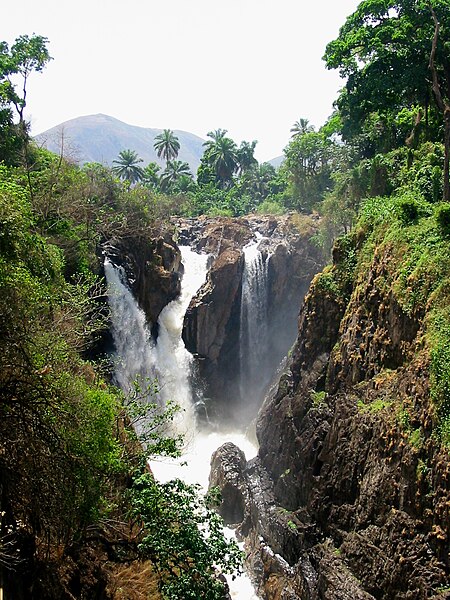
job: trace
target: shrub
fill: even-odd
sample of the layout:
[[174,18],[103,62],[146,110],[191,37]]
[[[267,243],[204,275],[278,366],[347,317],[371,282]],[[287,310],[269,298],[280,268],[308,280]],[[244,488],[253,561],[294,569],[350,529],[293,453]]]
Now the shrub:
[[446,235],[450,235],[450,203],[443,203],[437,207],[436,214],[436,219],[438,224],[442,231]]

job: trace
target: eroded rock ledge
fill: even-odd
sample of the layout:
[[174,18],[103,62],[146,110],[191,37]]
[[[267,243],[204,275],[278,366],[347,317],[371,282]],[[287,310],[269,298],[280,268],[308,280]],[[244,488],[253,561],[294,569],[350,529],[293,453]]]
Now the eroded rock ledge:
[[162,309],[179,295],[181,284],[182,268],[180,251],[172,236],[170,230],[151,237],[133,236],[110,241],[104,245],[103,250],[115,264],[124,268],[133,294],[141,308],[145,312],[148,322],[154,326]]

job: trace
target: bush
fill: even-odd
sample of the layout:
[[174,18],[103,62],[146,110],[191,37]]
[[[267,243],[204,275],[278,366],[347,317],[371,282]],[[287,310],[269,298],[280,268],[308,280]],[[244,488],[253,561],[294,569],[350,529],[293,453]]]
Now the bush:
[[437,207],[436,214],[436,220],[442,231],[446,235],[450,235],[450,203],[443,203]]
[[279,215],[283,214],[287,212],[285,208],[275,201],[265,200],[257,207],[257,214],[264,214]]
[[417,204],[415,200],[411,198],[402,199],[399,203],[399,213],[400,219],[404,224],[408,224],[416,222],[418,218],[419,214],[419,210]]

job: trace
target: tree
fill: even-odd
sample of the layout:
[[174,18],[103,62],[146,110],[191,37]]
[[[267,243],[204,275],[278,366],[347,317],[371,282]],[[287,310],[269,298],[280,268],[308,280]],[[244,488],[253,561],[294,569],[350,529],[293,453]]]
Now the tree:
[[130,493],[133,515],[142,525],[141,539],[138,547],[140,556],[144,559],[150,558],[155,566],[160,577],[160,587],[165,598],[192,600],[203,598],[207,600],[222,600],[225,596],[225,585],[217,576],[218,572],[224,574],[233,572],[239,569],[242,561],[242,554],[234,540],[226,541],[223,532],[223,521],[212,508],[216,500],[210,494],[203,500],[199,494],[199,486],[193,486],[176,479],[160,485],[148,472],[134,480]]
[[300,118],[299,120],[295,122],[290,130],[292,134],[291,138],[292,137],[294,137],[299,134],[309,133],[313,131],[315,131],[314,130],[313,126],[309,125],[309,123],[308,119],[304,118]]
[[154,162],[150,162],[143,170],[143,177],[142,181],[145,186],[151,189],[157,189],[159,186],[159,177],[158,173],[160,170],[160,166]]
[[[47,49],[48,39],[38,35],[28,36],[24,35],[17,38],[10,49],[6,42],[0,42],[0,160],[4,160],[10,164],[15,164],[21,149],[25,149],[25,162],[28,163],[27,147],[28,143],[28,129],[25,119],[24,113],[27,102],[27,86],[30,75],[34,72],[41,72],[51,59]],[[12,108],[16,113],[19,120],[18,126],[14,124]],[[16,85],[18,78],[20,83]]]
[[450,48],[448,42],[450,31],[450,13],[448,0],[432,0],[428,2],[417,0],[385,1],[363,0],[341,29],[338,38],[328,44],[324,58],[328,68],[337,68],[347,83],[337,102],[343,121],[343,138],[350,139],[360,130],[368,114],[378,113],[382,118],[415,104],[422,106],[427,129],[431,103],[434,98],[434,108],[443,116],[445,153],[444,164],[444,196],[447,201],[450,197],[449,169],[450,155]]
[[271,182],[276,178],[276,169],[269,163],[263,163],[244,173],[241,179],[241,189],[249,194],[254,200],[256,205],[260,203],[270,195],[271,191]]
[[163,157],[166,161],[166,165],[168,164],[169,160],[177,158],[180,148],[180,144],[178,138],[175,136],[173,131],[169,129],[164,129],[162,133],[161,133],[155,137],[154,146],[158,157]]
[[288,145],[285,150],[285,160],[283,168],[288,171],[295,206],[299,209],[309,211],[314,204],[322,200],[325,192],[329,190],[331,183],[330,148],[331,142],[321,132],[312,131],[302,134],[297,134]]
[[174,161],[168,160],[166,168],[161,175],[160,182],[162,191],[167,191],[171,189],[177,181],[178,181],[183,177],[190,177],[192,180],[192,174],[188,163],[183,161],[173,160]]
[[[10,50],[6,42],[0,42],[0,94],[3,99],[14,106],[18,115],[20,124],[24,124],[24,110],[26,106],[27,90],[28,78],[32,72],[41,72],[51,59],[47,49],[48,39],[42,36],[36,35],[31,36],[23,35],[16,39]],[[13,82],[13,76],[18,75],[21,79],[20,92],[18,92]]]
[[255,140],[251,142],[242,141],[237,151],[237,158],[238,162],[239,174],[241,175],[245,172],[250,170],[258,165],[258,160],[254,157],[254,153],[257,141]]
[[112,171],[121,178],[132,183],[136,183],[144,178],[144,170],[137,164],[143,162],[143,159],[139,158],[136,152],[129,149],[120,151],[118,160],[112,160],[115,165],[112,169]]
[[209,132],[208,137],[212,138],[203,144],[206,149],[202,159],[203,162],[212,167],[215,173],[216,180],[220,187],[225,188],[230,187],[233,178],[233,174],[238,170],[238,150],[234,141],[226,136],[227,131],[219,129],[214,132]]

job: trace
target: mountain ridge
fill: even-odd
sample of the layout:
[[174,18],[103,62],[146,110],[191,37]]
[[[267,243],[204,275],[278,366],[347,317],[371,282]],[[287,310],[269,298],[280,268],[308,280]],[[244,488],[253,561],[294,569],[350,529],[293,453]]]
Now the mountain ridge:
[[[153,147],[155,137],[162,132],[163,128],[150,128],[129,124],[114,117],[101,113],[84,115],[70,119],[34,136],[38,144],[57,154],[61,153],[61,146],[63,141],[63,152],[66,157],[79,163],[96,162],[110,166],[122,150],[129,149],[134,150],[143,161],[144,166],[150,162],[156,162],[162,168],[166,167],[164,159],[158,157]],[[174,133],[180,142],[180,150],[177,159],[188,163],[193,174],[197,171],[203,151],[204,139],[187,131],[175,129]],[[284,156],[279,156],[266,161],[277,169],[284,160]]]
[[[148,128],[128,124],[118,119],[101,113],[73,118],[53,127],[35,136],[37,143],[56,153],[60,153],[62,146],[64,155],[82,164],[88,162],[98,162],[111,166],[112,161],[116,159],[120,151],[128,148],[135,151],[145,164],[155,162],[161,166],[165,167],[165,161],[157,156],[153,146],[155,137],[164,130],[160,128]],[[203,153],[203,139],[196,135],[182,130],[174,130],[174,134],[178,137],[180,144],[178,159],[188,163],[194,174],[200,163],[200,159]]]

